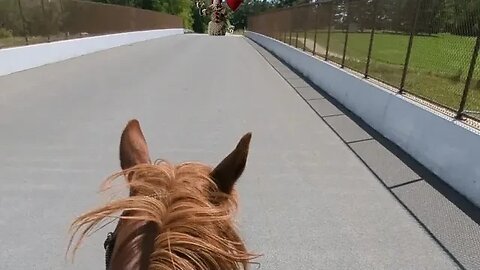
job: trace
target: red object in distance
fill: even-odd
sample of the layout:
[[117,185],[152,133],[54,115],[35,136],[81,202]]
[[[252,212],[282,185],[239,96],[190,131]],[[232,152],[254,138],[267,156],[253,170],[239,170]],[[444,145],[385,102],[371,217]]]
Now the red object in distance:
[[228,0],[226,1],[228,6],[234,11],[236,11],[241,4],[242,4],[243,0]]

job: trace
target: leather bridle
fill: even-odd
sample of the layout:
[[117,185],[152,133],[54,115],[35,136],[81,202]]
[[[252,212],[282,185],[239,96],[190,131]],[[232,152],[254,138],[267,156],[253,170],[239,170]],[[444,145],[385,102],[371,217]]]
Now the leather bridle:
[[107,237],[104,243],[105,253],[105,258],[106,268],[107,270],[109,269],[114,248],[116,239],[116,232],[109,232],[107,235]]

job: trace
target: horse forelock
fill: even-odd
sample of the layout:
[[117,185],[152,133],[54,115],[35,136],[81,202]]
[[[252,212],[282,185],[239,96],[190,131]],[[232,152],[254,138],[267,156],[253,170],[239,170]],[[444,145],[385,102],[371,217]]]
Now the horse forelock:
[[[174,166],[162,160],[149,165],[139,165],[108,178],[104,184],[105,190],[117,179],[124,175],[130,175],[129,186],[133,191],[132,196],[116,200],[83,215],[76,219],[72,225],[72,240],[78,234],[79,239],[75,247],[75,251],[82,240],[103,222],[114,217],[153,222],[157,227],[157,234],[155,238],[153,251],[150,256],[150,269],[198,269],[202,270],[221,269],[240,269],[245,268],[248,262],[256,257],[248,252],[235,227],[233,216],[237,208],[237,197],[235,191],[228,195],[219,191],[215,183],[209,176],[213,168],[199,163],[185,163]],[[135,213],[128,216],[114,216],[126,212]]]

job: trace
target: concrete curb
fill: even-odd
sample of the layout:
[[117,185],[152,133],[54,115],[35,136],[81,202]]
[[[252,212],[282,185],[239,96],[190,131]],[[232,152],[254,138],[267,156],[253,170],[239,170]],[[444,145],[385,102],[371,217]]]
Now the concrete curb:
[[129,32],[116,34],[65,40],[50,43],[46,43],[3,49],[0,50],[0,76],[40,66],[47,64],[61,61],[87,54],[120,46],[134,43],[168,36],[184,34],[185,29],[179,28],[177,29],[167,29]]
[[384,88],[350,72],[279,41],[258,33],[246,31],[246,36],[264,47],[289,64],[351,111],[384,136],[393,142],[473,203],[480,208],[480,167],[477,163],[480,159],[480,137],[479,132],[451,118],[436,112],[424,106]]

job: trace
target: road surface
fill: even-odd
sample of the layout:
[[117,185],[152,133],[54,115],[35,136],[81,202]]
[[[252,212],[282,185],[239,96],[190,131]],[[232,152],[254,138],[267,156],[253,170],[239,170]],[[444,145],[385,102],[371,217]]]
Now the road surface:
[[0,77],[0,206],[0,269],[104,269],[103,242],[109,227],[90,237],[78,253],[74,265],[64,259],[68,226],[75,216],[99,204],[102,198],[97,192],[100,184],[108,175],[119,170],[118,143],[122,129],[129,119],[136,118],[140,120],[150,147],[152,158],[163,158],[173,161],[198,160],[214,164],[226,155],[245,132],[253,132],[250,157],[244,177],[239,182],[240,201],[239,226],[248,246],[252,251],[264,254],[259,260],[262,269],[306,269],[456,269],[456,265],[382,185],[369,170],[255,49],[242,36],[212,37],[192,34],[165,38],[112,49],[6,76]]

